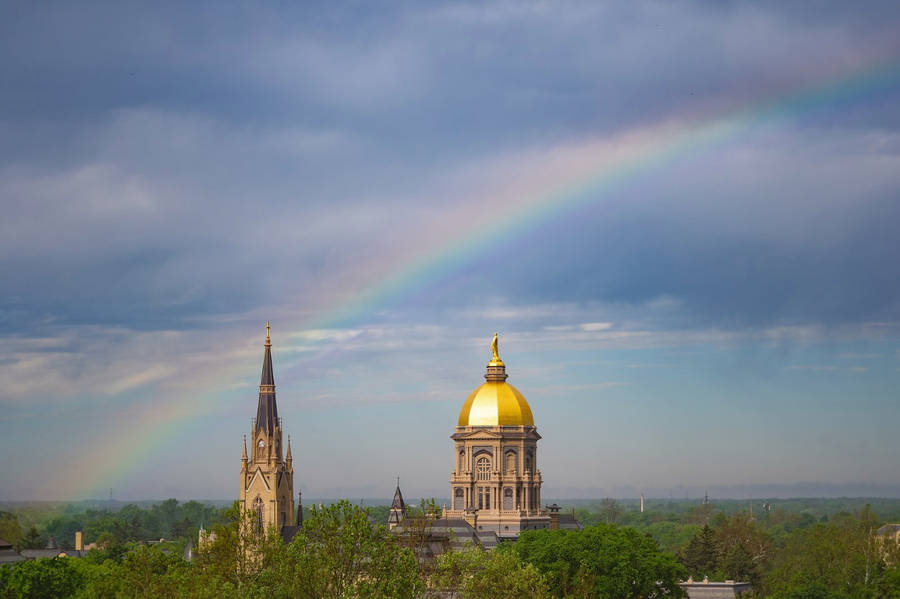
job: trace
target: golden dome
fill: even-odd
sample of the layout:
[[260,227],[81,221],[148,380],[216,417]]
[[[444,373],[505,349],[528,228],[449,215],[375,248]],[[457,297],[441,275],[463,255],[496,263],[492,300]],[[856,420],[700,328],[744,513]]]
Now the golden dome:
[[498,350],[498,335],[495,334],[491,344],[492,358],[487,367],[486,382],[474,390],[469,396],[462,407],[457,426],[534,426],[533,416],[530,407],[522,394],[514,387],[506,382],[505,364],[500,360]]
[[506,382],[488,381],[477,388],[470,394],[463,406],[459,416],[458,426],[534,426],[533,416],[530,407],[522,394],[514,387]]

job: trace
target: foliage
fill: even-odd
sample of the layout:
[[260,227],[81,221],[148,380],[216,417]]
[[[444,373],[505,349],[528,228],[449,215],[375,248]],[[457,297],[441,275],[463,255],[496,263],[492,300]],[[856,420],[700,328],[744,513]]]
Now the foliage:
[[[0,537],[21,548],[35,549],[44,547],[50,535],[54,537],[63,549],[73,549],[75,531],[83,531],[85,544],[97,542],[120,544],[133,541],[153,541],[161,539],[179,539],[196,538],[197,531],[200,526],[224,521],[224,510],[194,501],[180,503],[173,498],[143,508],[135,504],[125,504],[117,510],[99,508],[75,509],[73,505],[49,508],[47,512],[40,512],[33,509],[17,513],[0,512]],[[23,535],[20,531],[16,539],[16,527],[29,530]]]
[[464,599],[542,599],[550,597],[545,579],[533,564],[524,563],[514,551],[500,551],[488,552],[478,548],[469,548],[461,551],[449,552],[439,556],[434,572],[429,581],[431,588],[441,592],[442,596]]
[[774,597],[785,598],[803,595],[817,596],[826,590],[836,596],[859,597],[900,597],[900,572],[884,562],[873,534],[878,518],[867,506],[854,515],[840,515],[827,522],[798,530],[787,537],[785,545],[775,555],[773,568],[766,578],[766,587]]
[[683,594],[677,582],[685,577],[684,567],[671,555],[661,551],[653,539],[630,528],[606,524],[599,524],[580,531],[557,530],[525,531],[511,548],[522,560],[535,566],[546,578],[552,592],[555,597],[642,598],[668,596],[680,598]]
[[0,538],[16,546],[19,545],[24,535],[22,527],[15,515],[9,512],[0,511]]
[[3,567],[6,571],[3,576],[4,587],[3,591],[6,597],[14,597],[18,599],[62,599],[73,596],[76,591],[82,586],[82,578],[77,568],[72,565],[71,560],[64,558],[53,558],[18,563],[14,568]]
[[717,545],[714,531],[706,524],[701,531],[691,539],[686,549],[682,560],[689,574],[699,579],[705,576],[713,576],[717,569],[719,560]]
[[409,549],[401,548],[383,525],[373,525],[364,510],[344,500],[320,510],[315,510],[288,546],[271,546],[265,570],[260,573],[260,584],[265,587],[280,588],[286,596],[312,599],[369,598],[410,598],[419,596],[424,588],[414,556]]
[[[840,512],[850,501],[826,500],[827,514],[812,500],[782,503],[758,510],[755,519],[734,504],[725,505],[646,502],[655,509],[640,513],[629,502],[596,503],[593,519],[604,520],[615,507],[624,526],[602,523],[577,531],[526,531],[516,543],[503,544],[493,552],[472,549],[440,556],[433,564],[416,562],[413,543],[372,523],[370,512],[344,502],[325,508],[311,509],[294,541],[286,546],[275,529],[260,536],[235,503],[229,510],[170,501],[147,506],[125,506],[116,513],[101,507],[88,519],[85,510],[58,506],[45,522],[64,521],[96,524],[105,545],[80,559],[62,558],[41,559],[0,567],[0,598],[51,597],[86,599],[197,597],[201,599],[359,597],[429,597],[438,595],[457,598],[552,597],[639,597],[682,596],[676,580],[710,573],[710,580],[736,578],[754,581],[754,597],[777,599],[900,599],[900,545],[880,542],[873,533],[882,522],[866,505],[852,512]],[[183,561],[183,543],[140,544],[129,539],[162,528],[177,529],[181,518],[205,517],[206,509],[215,512],[211,536],[197,547],[193,563]],[[42,547],[47,543],[33,511],[11,517],[0,513],[0,521],[18,524],[24,532],[18,546]],[[407,523],[432,520],[437,506],[433,500],[409,510]],[[683,566],[659,546],[679,553]]]

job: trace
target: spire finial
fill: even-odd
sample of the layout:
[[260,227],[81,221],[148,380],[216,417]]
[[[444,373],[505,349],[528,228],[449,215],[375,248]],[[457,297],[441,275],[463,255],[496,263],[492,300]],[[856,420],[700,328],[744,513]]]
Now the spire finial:
[[401,477],[397,476],[397,486],[399,489],[399,484],[400,478]]
[[270,325],[269,321],[267,321],[266,326],[266,343],[270,345]]
[[500,359],[498,349],[499,337],[498,333],[495,333],[491,343],[492,359],[488,362],[485,377],[488,381],[497,382],[501,382],[506,380],[507,376],[505,372],[505,363]]

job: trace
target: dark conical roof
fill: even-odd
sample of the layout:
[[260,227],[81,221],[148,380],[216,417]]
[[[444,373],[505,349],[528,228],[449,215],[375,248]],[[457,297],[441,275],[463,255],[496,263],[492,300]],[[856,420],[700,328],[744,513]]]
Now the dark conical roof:
[[256,424],[257,428],[262,428],[271,433],[278,423],[278,419],[271,351],[271,342],[268,333],[268,322],[260,386]]
[[393,500],[391,505],[391,509],[405,509],[405,505],[402,494],[399,485],[396,488]]
[[268,335],[265,346],[260,385],[269,385],[274,386],[274,379],[271,352],[271,343]]

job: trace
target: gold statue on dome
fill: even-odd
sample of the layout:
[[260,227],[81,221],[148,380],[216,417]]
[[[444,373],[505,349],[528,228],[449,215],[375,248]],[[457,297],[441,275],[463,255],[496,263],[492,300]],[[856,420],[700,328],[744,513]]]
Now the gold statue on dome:
[[495,333],[492,340],[491,345],[492,357],[493,361],[500,361],[498,350],[498,333]]

